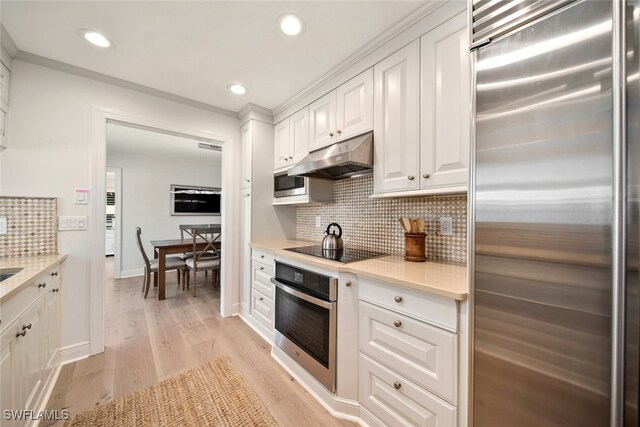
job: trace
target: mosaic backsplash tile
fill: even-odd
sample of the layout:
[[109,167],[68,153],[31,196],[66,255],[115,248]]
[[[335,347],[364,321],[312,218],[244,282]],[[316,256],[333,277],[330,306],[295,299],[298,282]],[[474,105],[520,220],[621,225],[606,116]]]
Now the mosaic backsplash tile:
[[[467,242],[467,200],[466,195],[420,197],[416,198],[370,199],[373,189],[373,179],[371,175],[363,177],[336,181],[334,185],[334,203],[313,204],[297,207],[296,239],[318,242],[322,240],[327,223],[334,222],[340,224],[343,230],[344,245],[395,254],[404,254],[404,232],[398,221],[399,217],[424,217],[426,221],[426,255],[429,260],[438,260],[458,262],[466,262]],[[451,216],[453,220],[453,236],[439,236],[440,227],[439,220],[440,216]],[[323,228],[315,228],[315,218],[317,214],[321,216]]]
[[51,255],[58,253],[57,208],[57,199],[53,198],[0,197],[0,217],[6,217],[8,224],[8,233],[0,236],[0,258],[12,258],[26,256]]

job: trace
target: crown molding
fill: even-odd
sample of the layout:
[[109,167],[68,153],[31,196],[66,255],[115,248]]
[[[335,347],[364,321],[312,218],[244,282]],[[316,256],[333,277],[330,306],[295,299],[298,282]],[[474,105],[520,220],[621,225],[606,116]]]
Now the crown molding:
[[8,52],[12,58],[16,56],[20,51],[17,46],[5,28],[1,23],[0,25],[0,42],[2,45]]
[[251,103],[249,103],[239,111],[238,114],[240,121],[241,126],[250,120],[255,120],[263,122],[268,124],[273,125],[273,113],[270,109]]
[[282,113],[296,104],[333,79],[339,76],[353,66],[402,33],[407,29],[420,21],[439,7],[447,3],[455,0],[440,0],[436,1],[427,1],[412,12],[389,27],[368,43],[349,56],[348,58],[336,66],[291,98],[275,108],[274,107],[273,113],[277,120]]
[[14,59],[83,77],[142,93],[175,102],[223,115],[237,119],[240,117],[237,112],[171,93],[104,74],[58,61],[23,51],[18,51]]

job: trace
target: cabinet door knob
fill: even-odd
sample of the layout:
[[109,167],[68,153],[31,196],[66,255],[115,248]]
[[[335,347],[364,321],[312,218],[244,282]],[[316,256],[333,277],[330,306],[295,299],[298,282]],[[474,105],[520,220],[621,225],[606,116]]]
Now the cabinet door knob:
[[341,130],[337,129],[339,130],[336,131],[339,136],[341,134]]
[[23,337],[27,334],[26,330],[24,330],[21,332],[16,333],[16,338]]
[[407,176],[408,180],[412,181],[416,178],[413,176],[408,176],[408,178]]
[[264,270],[264,267],[260,267],[259,270],[262,271]]
[[51,276],[58,276],[58,272],[53,272],[52,271]]
[[289,156],[289,159],[291,160],[294,158],[291,156]]
[[260,258],[263,259],[264,259],[264,255],[261,255]]
[[48,285],[45,283],[39,283],[38,286],[38,288],[44,288]]
[[245,179],[246,182],[250,182],[250,180],[249,179]]
[[261,297],[260,296],[259,301],[263,301],[263,299],[265,298]]
[[395,296],[395,298],[394,299],[396,303],[401,303],[403,301],[403,297],[401,296]]
[[396,327],[400,327],[402,324],[403,323],[399,320],[395,320],[397,321],[394,321],[394,326]]
[[59,292],[59,288],[56,288],[52,289],[52,292],[54,293]]
[[347,281],[345,284],[346,287],[351,287],[352,284],[351,281]]
[[331,131],[329,134],[330,137],[333,137],[334,135],[333,131],[332,133]]
[[430,177],[430,175],[428,174],[424,174],[421,176],[425,179],[431,178]]
[[26,325],[24,325],[22,326],[22,330],[24,331],[28,329],[30,330],[32,328],[32,324],[30,323]]
[[401,383],[397,381],[395,383],[394,381],[394,385],[393,383],[395,389],[398,390],[401,388]]

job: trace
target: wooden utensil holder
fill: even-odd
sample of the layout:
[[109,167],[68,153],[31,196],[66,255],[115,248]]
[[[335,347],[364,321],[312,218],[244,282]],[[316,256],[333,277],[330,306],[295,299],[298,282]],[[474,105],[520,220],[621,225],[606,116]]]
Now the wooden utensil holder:
[[417,262],[426,262],[425,249],[425,245],[426,233],[405,233],[405,255],[404,259],[408,261]]

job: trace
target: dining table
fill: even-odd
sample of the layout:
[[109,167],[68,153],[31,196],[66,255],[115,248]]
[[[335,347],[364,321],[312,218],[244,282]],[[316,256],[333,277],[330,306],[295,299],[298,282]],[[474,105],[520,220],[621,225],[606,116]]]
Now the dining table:
[[[193,251],[193,237],[185,238],[158,240],[149,241],[154,248],[154,256],[158,261],[158,273],[154,275],[154,284],[158,289],[158,300],[165,300],[165,287],[166,255],[186,253]],[[203,239],[197,237],[196,242],[196,250],[204,250],[210,243]],[[222,241],[218,239],[213,242],[213,246],[216,250],[220,250]]]

